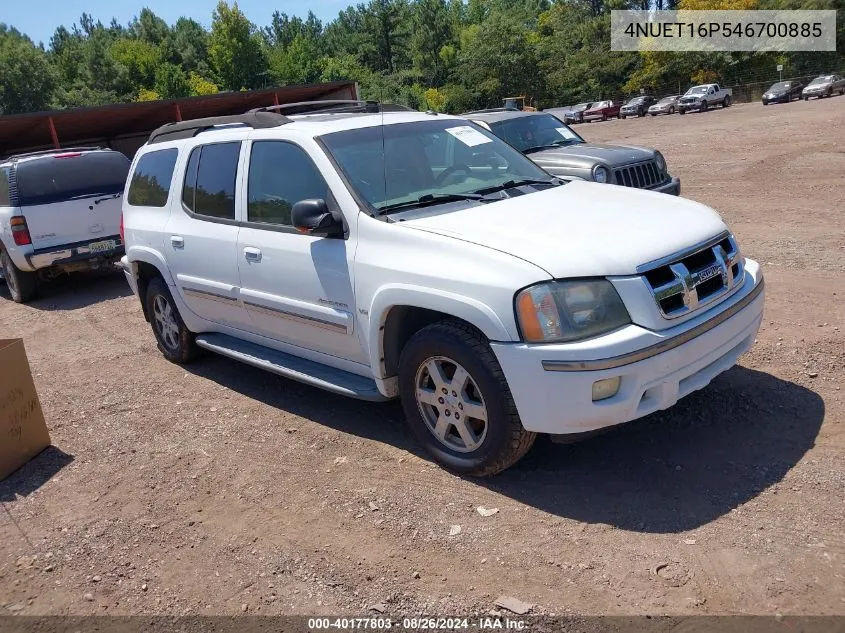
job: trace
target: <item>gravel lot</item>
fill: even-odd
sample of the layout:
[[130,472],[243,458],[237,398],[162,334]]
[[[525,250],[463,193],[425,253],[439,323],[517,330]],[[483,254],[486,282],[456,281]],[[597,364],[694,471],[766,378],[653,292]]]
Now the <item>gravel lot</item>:
[[[559,614],[723,613],[845,614],[845,256],[845,97],[765,107],[753,103],[700,114],[585,124],[576,128],[589,140],[637,143],[661,148],[685,195],[717,208],[733,228],[746,254],[762,262],[767,279],[767,309],[758,342],[737,366],[672,409],[575,445],[554,445],[543,438],[517,467],[486,482],[456,477],[428,462],[405,432],[398,404],[369,404],[344,399],[210,355],[185,368],[165,362],[122,276],[79,277],[51,287],[44,298],[28,306],[14,305],[0,287],[0,334],[23,338],[55,446],[0,485],[0,614],[361,614],[377,606],[388,614],[486,613],[503,594],[534,604],[532,613]],[[499,510],[486,518],[477,507]]]

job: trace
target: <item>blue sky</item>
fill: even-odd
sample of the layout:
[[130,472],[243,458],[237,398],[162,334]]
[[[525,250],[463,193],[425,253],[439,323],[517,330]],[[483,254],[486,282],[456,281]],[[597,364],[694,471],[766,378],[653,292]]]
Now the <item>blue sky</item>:
[[[78,3],[65,0],[0,0],[0,21],[13,26],[37,42],[41,41],[47,46],[56,27],[62,24],[69,27],[85,11],[96,19],[107,25],[114,16],[124,26],[146,5],[171,25],[181,16],[193,18],[208,28],[217,0],[141,0],[137,3],[125,0],[84,0]],[[333,19],[339,11],[356,2],[347,0],[239,0],[238,5],[251,21],[260,26],[268,25],[274,10],[304,17],[310,8],[323,22]]]

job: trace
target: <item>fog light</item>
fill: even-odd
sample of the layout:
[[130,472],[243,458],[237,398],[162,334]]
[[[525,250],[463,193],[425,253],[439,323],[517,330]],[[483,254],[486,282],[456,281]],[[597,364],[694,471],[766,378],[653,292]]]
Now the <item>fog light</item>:
[[592,399],[594,402],[610,398],[617,394],[619,390],[621,380],[619,377],[605,379],[599,380],[593,383],[592,388]]

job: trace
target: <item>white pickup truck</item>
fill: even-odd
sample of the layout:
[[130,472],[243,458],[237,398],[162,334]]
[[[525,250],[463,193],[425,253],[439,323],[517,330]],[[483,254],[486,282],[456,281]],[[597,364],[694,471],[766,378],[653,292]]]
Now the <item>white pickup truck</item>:
[[695,111],[704,112],[710,107],[719,105],[725,108],[731,106],[732,94],[732,89],[728,88],[723,88],[719,84],[704,84],[691,87],[678,101],[677,109],[680,114],[684,114],[688,111]]
[[742,255],[737,242],[716,212],[695,202],[642,189],[554,179],[493,133],[462,119],[434,113],[387,111],[372,103],[327,104],[315,113],[286,116],[270,111],[170,124],[154,132],[134,159],[123,204],[126,251],[122,264],[164,357],[179,363],[191,361],[199,347],[338,394],[377,401],[400,397],[411,430],[435,460],[459,472],[488,476],[509,467],[528,451],[537,433],[569,436],[621,423],[667,408],[733,365],[754,342],[763,312],[763,277],[758,264]]
[[16,155],[0,160],[0,276],[4,277],[12,299],[17,302],[27,302],[37,296],[39,280],[65,273],[114,265],[125,252],[118,232],[121,215],[120,196],[125,185],[130,163],[129,159],[119,152],[96,148],[70,148]]

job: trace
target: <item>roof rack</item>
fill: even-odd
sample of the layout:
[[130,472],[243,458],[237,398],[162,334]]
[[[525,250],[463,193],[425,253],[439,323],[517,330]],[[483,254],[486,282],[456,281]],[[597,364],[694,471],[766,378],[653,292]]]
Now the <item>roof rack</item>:
[[17,160],[23,158],[38,156],[71,152],[88,151],[102,150],[104,148],[100,146],[80,146],[76,147],[66,147],[35,151],[16,154],[0,157],[0,160]]
[[412,111],[412,109],[398,104],[383,104],[376,101],[344,100],[318,100],[283,104],[256,108],[249,111],[250,113],[265,112],[283,112],[288,115],[301,114],[330,113],[340,113],[363,112],[372,113],[398,111]]
[[245,114],[204,118],[166,124],[158,128],[151,133],[148,142],[149,144],[193,137],[201,132],[216,126],[239,124],[256,129],[262,129],[276,127],[289,123],[291,120],[275,112],[252,111]]

